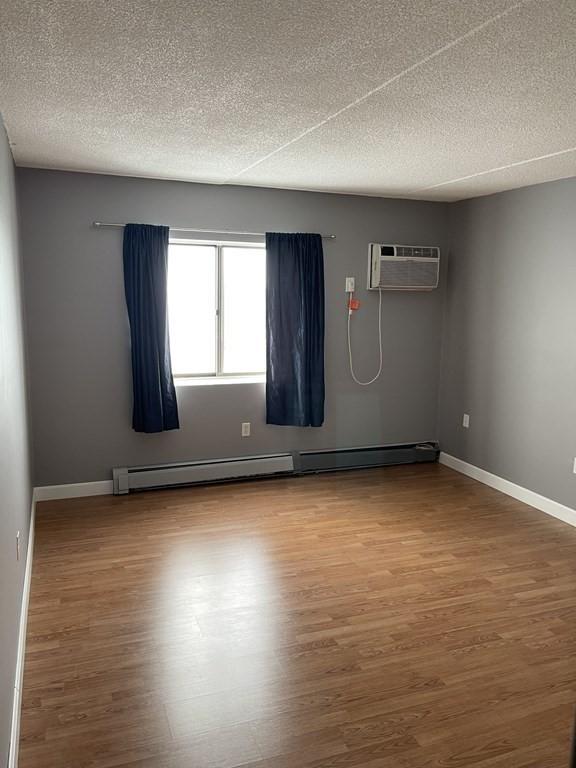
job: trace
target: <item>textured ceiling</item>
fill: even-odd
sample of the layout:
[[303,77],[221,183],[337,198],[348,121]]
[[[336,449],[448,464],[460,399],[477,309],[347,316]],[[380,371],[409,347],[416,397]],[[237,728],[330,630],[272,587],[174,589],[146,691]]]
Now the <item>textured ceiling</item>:
[[454,200],[576,175],[576,0],[248,0],[0,0],[0,107],[18,165],[200,181],[445,200]]

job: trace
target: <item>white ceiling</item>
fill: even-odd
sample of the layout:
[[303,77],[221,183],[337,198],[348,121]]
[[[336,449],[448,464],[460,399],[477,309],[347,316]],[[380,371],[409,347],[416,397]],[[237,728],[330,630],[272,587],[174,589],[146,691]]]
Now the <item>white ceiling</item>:
[[441,200],[454,200],[576,175],[576,0],[248,0],[0,0],[0,107],[18,165],[151,177]]

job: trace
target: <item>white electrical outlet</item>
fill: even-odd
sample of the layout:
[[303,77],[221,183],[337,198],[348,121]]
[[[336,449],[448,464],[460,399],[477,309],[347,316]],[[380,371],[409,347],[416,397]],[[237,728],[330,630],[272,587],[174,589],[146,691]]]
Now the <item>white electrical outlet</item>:
[[350,293],[355,291],[355,278],[353,277],[346,277],[346,287],[345,289],[347,293]]
[[242,423],[242,426],[241,431],[242,437],[246,437],[250,436],[251,432],[251,423],[249,422],[245,422],[247,423]]
[[573,467],[573,473],[576,474],[576,458],[574,458]]
[[16,556],[18,562],[20,558],[20,531],[18,531],[16,535]]
[[470,415],[465,413],[463,416],[462,425],[465,428],[469,428],[470,422]]

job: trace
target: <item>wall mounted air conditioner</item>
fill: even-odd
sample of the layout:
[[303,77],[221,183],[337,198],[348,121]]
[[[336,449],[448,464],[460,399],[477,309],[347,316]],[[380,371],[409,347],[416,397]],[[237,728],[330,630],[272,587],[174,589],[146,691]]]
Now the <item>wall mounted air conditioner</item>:
[[437,288],[439,279],[440,249],[432,246],[412,246],[369,243],[368,290],[431,290]]

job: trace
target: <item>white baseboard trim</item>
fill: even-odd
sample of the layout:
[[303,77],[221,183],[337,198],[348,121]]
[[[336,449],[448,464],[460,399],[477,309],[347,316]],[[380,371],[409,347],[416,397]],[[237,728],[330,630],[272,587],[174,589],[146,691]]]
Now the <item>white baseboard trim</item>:
[[40,501],[64,499],[113,494],[113,484],[112,480],[70,484],[35,487],[34,492],[36,501]]
[[32,497],[30,523],[26,558],[26,562],[19,627],[16,670],[13,703],[12,720],[8,764],[8,768],[17,768],[18,760],[22,691],[25,655],[27,622],[32,570],[35,521],[35,507],[36,499],[34,491]]
[[564,522],[576,527],[576,510],[555,501],[489,472],[446,453],[441,452],[439,458],[440,463],[521,501]]

